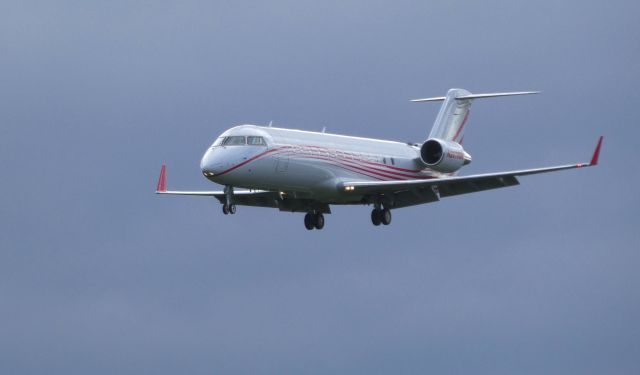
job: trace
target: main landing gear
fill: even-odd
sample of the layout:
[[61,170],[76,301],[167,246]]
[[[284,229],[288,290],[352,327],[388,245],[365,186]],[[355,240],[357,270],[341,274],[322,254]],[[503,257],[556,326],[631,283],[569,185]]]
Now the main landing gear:
[[227,203],[223,204],[222,209],[223,214],[227,215],[228,214],[235,214],[236,212],[236,205],[234,204],[225,204]]
[[322,213],[320,212],[310,212],[305,215],[304,220],[304,224],[306,229],[309,230],[313,230],[314,228],[319,230],[323,228],[325,223],[324,217]]
[[373,225],[378,226],[381,224],[388,225],[391,223],[391,211],[387,208],[381,208],[377,207],[372,210],[371,215],[371,220],[373,224]]

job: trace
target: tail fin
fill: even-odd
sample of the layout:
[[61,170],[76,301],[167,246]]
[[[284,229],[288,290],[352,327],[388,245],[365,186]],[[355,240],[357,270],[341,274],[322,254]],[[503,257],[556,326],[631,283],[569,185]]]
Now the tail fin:
[[473,94],[466,90],[462,89],[450,89],[445,97],[437,97],[411,100],[416,102],[444,101],[438,114],[428,138],[434,138],[461,143],[464,133],[464,128],[467,121],[472,100],[482,98],[519,95],[536,94],[538,91],[516,92],[493,93],[487,94]]

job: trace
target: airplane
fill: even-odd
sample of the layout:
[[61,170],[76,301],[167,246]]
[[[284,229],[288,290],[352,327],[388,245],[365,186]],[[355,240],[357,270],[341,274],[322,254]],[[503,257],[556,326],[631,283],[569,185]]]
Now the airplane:
[[161,167],[156,193],[164,195],[185,195],[215,197],[222,205],[223,214],[236,214],[236,205],[277,208],[281,211],[305,213],[304,222],[306,230],[321,229],[325,226],[324,214],[331,214],[331,205],[373,205],[370,217],[374,226],[391,224],[391,209],[435,202],[446,197],[517,185],[517,177],[597,165],[603,138],[600,136],[590,162],[502,172],[459,176],[458,171],[473,160],[462,145],[470,107],[474,100],[497,97],[536,94],[540,92],[530,91],[475,94],[463,89],[450,89],[445,96],[411,100],[415,102],[443,101],[429,136],[423,143],[408,143],[325,133],[272,127],[271,123],[267,126],[241,125],[230,128],[221,134],[205,152],[199,164],[205,179],[225,186],[222,191],[176,191],[167,189],[165,163]]

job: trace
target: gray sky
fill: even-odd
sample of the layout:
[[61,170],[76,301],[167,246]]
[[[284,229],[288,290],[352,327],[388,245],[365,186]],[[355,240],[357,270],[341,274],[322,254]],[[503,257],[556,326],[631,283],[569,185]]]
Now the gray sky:
[[[10,374],[174,374],[390,373],[489,374],[637,374],[640,370],[639,180],[637,168],[640,36],[638,1],[481,1],[398,1],[162,2],[10,1],[0,2],[0,372]],[[280,126],[409,141],[423,141],[432,125],[439,105],[409,103],[410,98],[443,95],[450,86],[476,91],[543,90],[543,95],[480,101],[473,106],[464,144],[475,160],[463,174],[587,161],[599,135],[606,135],[599,168],[522,178],[522,186],[447,199],[434,204],[397,210],[391,226],[374,229],[369,220],[370,207],[335,207],[323,231],[305,231],[301,215],[240,206],[237,215],[224,217],[213,199],[159,197],[153,194],[160,163],[167,161],[170,188],[211,189],[198,170],[201,154],[217,135],[237,123],[274,123]]]

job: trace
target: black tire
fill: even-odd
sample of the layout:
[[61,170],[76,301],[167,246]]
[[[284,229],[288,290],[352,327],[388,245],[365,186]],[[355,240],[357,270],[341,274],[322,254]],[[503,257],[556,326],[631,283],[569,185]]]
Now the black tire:
[[229,214],[229,206],[228,208],[227,204],[223,204],[222,209],[223,214],[225,215]]
[[304,218],[304,224],[306,229],[309,230],[313,230],[315,226],[314,219],[315,219],[313,214],[311,213],[307,213]]
[[235,214],[236,212],[236,206],[235,204],[231,204],[230,206],[229,204],[229,209],[228,209],[230,214]]
[[323,229],[325,222],[324,217],[322,213],[316,213],[314,216],[314,224],[315,228],[319,230]]
[[389,225],[391,222],[391,212],[390,210],[385,208],[385,209],[382,210],[380,215],[381,221],[381,223],[385,225]]
[[382,221],[381,214],[381,210],[377,209],[373,209],[371,213],[371,220],[373,224],[373,225],[378,226],[380,225]]

